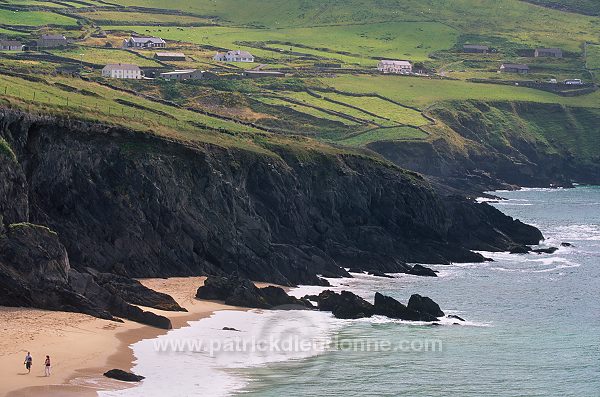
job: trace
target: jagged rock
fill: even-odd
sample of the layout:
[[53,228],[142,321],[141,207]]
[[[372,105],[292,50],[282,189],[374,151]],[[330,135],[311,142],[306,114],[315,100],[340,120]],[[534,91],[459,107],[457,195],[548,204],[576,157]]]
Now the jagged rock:
[[319,277],[318,280],[318,286],[322,286],[326,287],[331,286],[330,282],[327,280],[323,278]]
[[125,301],[118,295],[99,285],[93,275],[89,273],[80,273],[72,269],[69,273],[69,283],[72,289],[79,294],[85,297],[95,305],[105,311],[110,312],[113,316],[122,317],[134,321],[164,329],[172,329],[171,321],[166,317],[145,311],[138,307],[130,304]]
[[543,248],[533,249],[530,251],[540,254],[544,253],[551,254],[552,254],[558,250],[558,248],[556,247],[549,247],[547,248]]
[[416,311],[408,309],[406,306],[393,298],[383,295],[378,292],[375,295],[374,304],[375,314],[385,316],[391,318],[412,321],[435,321],[436,317],[426,314],[422,314]]
[[456,319],[464,322],[465,320],[461,317],[457,315],[449,315],[446,317]]
[[514,254],[526,254],[530,252],[531,250],[531,248],[527,246],[523,245],[514,245],[516,246],[511,246],[509,249],[509,253]]
[[417,264],[412,267],[407,273],[413,275],[420,276],[437,277],[437,275],[435,271],[431,269],[421,265]]
[[236,274],[233,274],[228,277],[216,276],[210,276],[205,280],[204,285],[198,288],[196,296],[198,299],[219,300],[223,300],[226,304],[236,306],[268,309],[277,308],[287,305],[294,305],[300,307],[312,307],[310,303],[288,295],[282,288],[273,286],[268,286],[264,288],[257,288],[251,281]]
[[574,245],[571,243],[567,242],[563,242],[562,241],[561,246],[566,247],[571,247]]
[[146,378],[144,376],[138,375],[118,369],[112,369],[102,374],[106,377],[122,381],[131,382],[138,382]]
[[368,271],[368,274],[376,277],[389,278],[394,278],[393,276],[386,274],[382,272],[376,271]]
[[435,317],[444,317],[444,312],[440,308],[438,304],[428,297],[424,297],[418,294],[413,294],[410,298],[407,307],[411,310],[419,312],[423,314],[429,314]]
[[331,311],[336,318],[347,319],[354,319],[366,317],[371,317],[374,313],[374,309],[373,305],[353,293],[347,291],[343,291],[339,294],[336,293],[330,290],[326,290],[319,294],[317,301],[318,303],[318,309],[322,311]]
[[348,272],[351,273],[357,273],[361,274],[364,273],[364,270],[361,269],[356,267],[352,267],[348,269]]
[[170,295],[158,292],[146,287],[136,280],[118,275],[107,273],[97,273],[94,280],[102,287],[114,294],[119,296],[124,300],[129,303],[142,306],[149,307],[165,311],[182,311],[186,312],[187,310],[181,307]]

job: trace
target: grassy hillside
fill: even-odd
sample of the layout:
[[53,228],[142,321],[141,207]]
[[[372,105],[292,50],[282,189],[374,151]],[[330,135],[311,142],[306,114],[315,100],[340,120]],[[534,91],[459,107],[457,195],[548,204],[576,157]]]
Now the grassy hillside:
[[525,0],[531,3],[550,8],[569,11],[576,12],[588,15],[600,15],[600,3],[595,0]]

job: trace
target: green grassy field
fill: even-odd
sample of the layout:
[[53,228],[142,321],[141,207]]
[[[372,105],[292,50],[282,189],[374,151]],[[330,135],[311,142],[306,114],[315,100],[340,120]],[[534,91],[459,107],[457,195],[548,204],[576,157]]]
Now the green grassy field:
[[[376,66],[377,61],[372,57],[391,58],[409,58],[413,60],[425,60],[430,52],[452,47],[458,34],[455,30],[439,23],[423,22],[398,22],[368,25],[334,26],[312,28],[266,29],[220,27],[187,28],[183,29],[147,26],[105,26],[105,29],[132,31],[142,34],[156,35],[168,39],[194,43],[229,49],[240,48],[251,51],[255,56],[278,59],[287,59],[290,55],[238,44],[242,42],[264,43],[269,41],[288,42],[293,44],[267,44],[268,47],[287,50],[291,47],[293,51],[360,65]],[[293,47],[298,44],[313,47],[309,48]],[[336,52],[347,52],[353,55],[340,54]],[[401,36],[395,32],[404,32]]]
[[203,24],[211,24],[211,19],[185,15],[152,13],[127,12],[111,11],[93,11],[91,12],[82,12],[81,15],[98,23],[105,23],[110,22],[111,25],[124,25],[133,23],[138,24],[153,24],[170,25]]
[[600,3],[595,0],[526,0],[531,3],[536,4],[543,6],[568,10],[573,12],[577,12],[592,15],[600,15]]
[[161,65],[152,60],[144,58],[133,53],[119,49],[109,49],[80,46],[80,47],[57,50],[51,50],[52,53],[62,57],[70,58],[77,61],[82,61],[99,65],[105,65],[109,63],[131,63],[139,66],[158,67]]
[[341,123],[345,125],[353,125],[358,124],[342,117],[337,116],[314,108],[309,106],[293,103],[284,100],[279,98],[271,97],[259,96],[261,97],[252,97],[257,100],[263,103],[276,106],[281,106],[292,109],[298,112],[307,114],[316,118],[328,120]]
[[591,45],[589,46],[588,47],[588,54],[587,67],[590,69],[600,69],[600,45]]
[[343,139],[336,141],[336,143],[351,146],[363,146],[369,143],[380,141],[416,140],[427,138],[428,135],[424,132],[416,128],[408,127],[393,127],[389,128],[380,128],[371,130]]
[[75,19],[58,14],[49,12],[37,11],[16,11],[0,9],[0,20],[4,25],[23,26],[37,26],[50,25],[69,26],[76,25],[76,21]]
[[464,100],[473,99],[491,101],[526,101],[544,103],[556,103],[574,106],[595,107],[600,108],[600,92],[578,97],[563,97],[543,91],[513,86],[471,83],[463,81],[431,79],[427,78],[390,76],[359,76],[345,75],[322,81],[339,90],[360,93],[377,93],[391,99],[423,109],[436,102],[448,100]]

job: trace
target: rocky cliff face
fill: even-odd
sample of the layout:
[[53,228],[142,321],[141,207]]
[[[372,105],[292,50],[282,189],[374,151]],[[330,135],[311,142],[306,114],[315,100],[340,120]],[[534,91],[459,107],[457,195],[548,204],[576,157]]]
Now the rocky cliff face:
[[473,193],[516,185],[523,186],[569,186],[574,182],[600,184],[600,154],[598,143],[600,132],[600,112],[595,109],[571,108],[549,104],[517,103],[489,103],[473,101],[441,103],[429,111],[442,124],[437,127],[448,130],[439,138],[431,141],[411,142],[375,142],[368,146],[401,167],[422,173],[451,186]]
[[[451,261],[482,261],[483,257],[468,250],[474,248],[506,249],[524,236],[533,244],[543,237],[537,230],[506,217],[491,207],[456,198],[451,201],[441,199],[422,177],[367,158],[313,153],[302,158],[283,148],[275,148],[276,156],[210,146],[192,146],[130,131],[80,122],[31,117],[17,112],[5,111],[0,115],[0,134],[16,154],[16,162],[0,152],[3,178],[0,182],[0,212],[4,225],[25,221],[46,226],[57,233],[69,256],[71,267],[87,275],[86,268],[131,277],[144,277],[239,273],[246,277],[285,284],[318,282],[317,274],[332,276],[347,275],[340,266],[360,266],[392,272],[404,261],[443,263]],[[477,228],[466,234],[465,213],[476,217]]]

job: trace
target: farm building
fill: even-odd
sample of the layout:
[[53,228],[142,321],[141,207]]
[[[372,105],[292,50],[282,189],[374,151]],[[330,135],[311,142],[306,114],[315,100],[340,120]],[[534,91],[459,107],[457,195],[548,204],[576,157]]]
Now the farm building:
[[564,84],[569,85],[582,85],[584,84],[582,80],[580,79],[566,79],[565,81],[564,79]]
[[501,72],[510,73],[517,73],[526,74],[530,71],[528,65],[520,64],[503,64],[499,67]]
[[487,54],[490,50],[488,46],[480,45],[474,45],[466,44],[468,45],[463,45],[463,52],[468,53],[478,53]]
[[381,60],[378,64],[378,69],[380,72],[387,73],[404,74],[408,74],[412,73],[412,65],[409,61],[399,60]]
[[254,70],[250,71],[245,71],[241,74],[245,77],[251,78],[272,77],[285,77],[285,73],[276,71],[267,71]]
[[156,52],[154,56],[155,59],[163,61],[185,61],[186,57],[184,53],[168,52]]
[[165,48],[166,44],[164,40],[160,38],[154,37],[131,37],[128,39],[123,41],[123,48]]
[[138,65],[128,64],[123,64],[119,63],[117,64],[109,64],[105,66],[102,70],[102,76],[104,77],[122,79],[142,79],[143,75],[141,70]]
[[37,40],[36,44],[38,48],[50,48],[63,47],[68,45],[68,41],[64,35],[43,35]]
[[563,53],[561,49],[559,48],[537,48],[539,49],[535,49],[534,56],[537,57],[548,57],[561,58],[563,57]]
[[17,51],[22,51],[24,46],[21,42],[12,40],[0,40],[0,50]]
[[218,53],[212,58],[216,61],[225,62],[254,62],[254,56],[247,51],[239,50],[229,51],[225,53]]
[[160,77],[164,79],[181,81],[186,80],[196,80],[203,79],[205,72],[200,70],[194,69],[188,69],[186,70],[178,70],[167,72],[160,73]]

